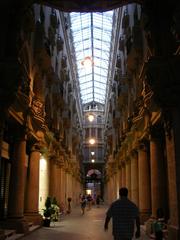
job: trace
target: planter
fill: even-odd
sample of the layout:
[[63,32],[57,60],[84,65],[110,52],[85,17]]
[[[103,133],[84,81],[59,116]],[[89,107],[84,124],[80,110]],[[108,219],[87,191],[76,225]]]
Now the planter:
[[43,222],[43,226],[46,227],[50,227],[50,224],[51,220],[49,219],[44,219]]

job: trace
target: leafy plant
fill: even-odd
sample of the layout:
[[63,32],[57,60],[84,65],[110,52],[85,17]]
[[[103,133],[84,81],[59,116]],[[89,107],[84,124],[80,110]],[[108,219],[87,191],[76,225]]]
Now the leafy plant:
[[43,214],[45,218],[49,218],[48,219],[57,221],[58,219],[59,210],[59,206],[58,205],[55,197],[53,198],[52,198],[49,196],[48,196],[45,202],[45,209],[43,209]]
[[43,214],[45,218],[51,218],[52,213],[53,215],[53,210],[51,204],[51,198],[48,196],[45,202],[45,209],[43,209]]

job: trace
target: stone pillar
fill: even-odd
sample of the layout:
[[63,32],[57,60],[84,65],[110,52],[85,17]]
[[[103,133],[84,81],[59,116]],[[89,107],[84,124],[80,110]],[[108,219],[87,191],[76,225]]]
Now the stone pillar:
[[126,186],[128,190],[128,196],[131,200],[131,166],[129,158],[128,161],[126,163]]
[[64,185],[63,180],[64,182],[63,175],[63,167],[61,167],[60,170],[60,203],[64,202],[63,201],[64,191]]
[[145,143],[140,143],[138,151],[138,164],[139,190],[139,205],[140,213],[141,223],[143,223],[149,218],[150,214],[150,176],[149,161],[147,153],[147,145],[146,147]]
[[118,180],[118,176],[117,171],[115,168],[113,175],[113,183],[114,195],[114,199],[120,198],[119,197],[119,193],[118,188],[119,190]]
[[42,217],[39,213],[38,211],[39,193],[39,172],[40,156],[39,147],[36,145],[32,147],[29,159],[29,165],[27,175],[26,193],[25,210],[25,216],[27,220],[27,221],[32,222],[37,225],[41,225],[42,223]]
[[18,136],[18,138],[15,142],[14,146],[14,150],[11,169],[10,183],[9,190],[8,214],[8,219],[7,223],[9,228],[15,229],[19,233],[28,231],[28,226],[27,222],[24,218],[24,207],[25,185],[25,175],[26,166],[25,168],[26,160],[26,141],[25,136],[23,133],[22,136]]
[[119,195],[119,187],[120,189],[119,180],[119,176],[120,172],[119,174],[119,169],[117,169],[116,178],[116,195],[118,199]]
[[139,197],[138,180],[138,155],[137,151],[134,150],[131,154],[131,199],[138,207],[139,205]]
[[57,197],[57,201],[60,206],[61,198],[61,176],[62,170],[61,172],[62,169],[59,163],[58,162],[57,172],[57,176],[58,180],[57,185],[57,193],[58,191]]
[[126,185],[126,175],[125,164],[123,164],[122,167],[122,187],[125,187]]
[[64,205],[65,203],[65,194],[66,188],[65,190],[66,185],[66,181],[65,177],[66,175],[65,174],[65,170],[66,169],[62,168],[61,181],[61,200]]
[[120,165],[119,170],[119,188],[123,187],[122,186],[122,167]]
[[50,160],[50,175],[49,190],[49,196],[51,197],[55,197],[56,195],[56,188],[57,190],[56,184],[57,186],[56,181],[57,183],[56,174],[56,170],[57,166],[56,163],[56,159],[52,157]]
[[[167,121],[166,132],[166,141],[167,157],[168,175],[169,205],[170,215],[168,225],[168,239],[171,240],[179,240],[180,238],[180,196],[179,192],[180,186],[180,180],[179,182],[180,176],[179,177],[180,168],[179,159],[180,153],[180,149],[179,145],[180,141],[180,130],[179,126],[180,120],[180,112],[173,109],[172,114],[168,112],[168,116],[173,119],[170,119],[168,123]],[[173,121],[173,129],[172,126],[172,122],[170,121]]]
[[167,206],[166,202],[168,201],[167,196],[167,192],[164,190],[167,188],[166,183],[166,178],[165,165],[164,152],[163,154],[164,149],[163,144],[164,140],[162,135],[160,140],[159,132],[160,134],[160,129],[154,129],[154,132],[151,131],[150,150],[150,156],[151,176],[151,201],[152,213],[152,217],[156,217],[156,212],[158,208],[162,208],[165,212]]
[[60,185],[59,180],[59,176],[60,178],[59,173],[59,168],[58,161],[56,161],[55,176],[55,192],[53,196],[51,196],[56,198],[57,201],[59,197],[59,183]]
[[64,157],[62,153],[61,153],[59,157],[59,203],[61,206],[64,202]]
[[112,173],[111,172],[110,185],[110,190],[109,188],[110,192],[110,200],[111,202],[115,200],[115,196],[114,185],[114,177]]

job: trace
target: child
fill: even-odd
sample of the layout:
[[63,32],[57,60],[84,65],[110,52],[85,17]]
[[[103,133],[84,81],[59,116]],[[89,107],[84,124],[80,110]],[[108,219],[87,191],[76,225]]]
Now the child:
[[155,239],[158,240],[163,240],[163,230],[165,227],[165,223],[163,211],[161,208],[158,208],[157,211],[157,220],[154,221],[153,226],[153,231],[155,235]]

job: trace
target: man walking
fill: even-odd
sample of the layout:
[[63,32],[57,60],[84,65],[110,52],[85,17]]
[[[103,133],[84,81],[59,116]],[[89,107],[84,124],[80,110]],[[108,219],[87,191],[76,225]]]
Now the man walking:
[[112,218],[112,233],[114,237],[114,240],[132,240],[134,233],[134,226],[136,221],[136,232],[135,236],[136,238],[140,237],[140,227],[139,210],[137,206],[131,201],[128,198],[128,189],[124,187],[119,190],[120,199],[117,200],[112,203],[106,214],[106,217],[104,227],[105,231],[109,230],[108,229],[108,224],[111,218]]

